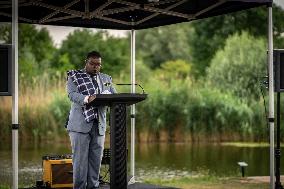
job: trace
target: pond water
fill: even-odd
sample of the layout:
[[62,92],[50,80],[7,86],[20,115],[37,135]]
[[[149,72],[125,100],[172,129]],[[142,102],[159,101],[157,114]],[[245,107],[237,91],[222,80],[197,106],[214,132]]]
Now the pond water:
[[[240,170],[237,162],[243,161],[249,164],[245,171],[245,176],[260,176],[269,175],[269,147],[240,147],[224,145],[220,145],[212,143],[200,144],[179,144],[156,143],[140,144],[136,143],[136,180],[142,181],[148,178],[164,178],[181,177],[189,175],[204,174],[213,174],[217,176],[240,176]],[[42,174],[42,156],[49,154],[70,154],[71,152],[69,143],[53,143],[38,145],[22,145],[20,141],[19,146],[19,185],[33,185],[36,180],[41,180]],[[11,184],[12,176],[11,146],[2,144],[0,146],[0,184]],[[280,162],[283,166],[284,160],[283,155]],[[284,172],[282,169],[281,171],[282,175]],[[280,150],[283,152],[283,148]]]

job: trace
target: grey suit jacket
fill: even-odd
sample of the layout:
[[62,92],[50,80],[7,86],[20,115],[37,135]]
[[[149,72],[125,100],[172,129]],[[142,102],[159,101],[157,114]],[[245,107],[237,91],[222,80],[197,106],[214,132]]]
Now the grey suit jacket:
[[[67,126],[67,131],[79,132],[84,133],[88,133],[91,129],[93,125],[93,121],[89,123],[86,122],[83,113],[82,107],[85,106],[84,103],[84,98],[87,96],[80,93],[79,92],[76,85],[72,81],[72,80],[69,76],[66,87],[66,88],[68,96],[72,103],[71,105],[71,109],[69,115],[69,120]],[[104,135],[106,130],[106,108],[108,108],[104,106],[100,106],[99,105],[98,110],[99,124],[98,122],[99,135]],[[112,80],[110,76],[106,74],[100,73],[99,72],[98,77],[100,81],[102,90],[103,91],[107,90],[112,93],[116,93],[116,91],[113,85],[103,85],[107,83],[112,83]]]

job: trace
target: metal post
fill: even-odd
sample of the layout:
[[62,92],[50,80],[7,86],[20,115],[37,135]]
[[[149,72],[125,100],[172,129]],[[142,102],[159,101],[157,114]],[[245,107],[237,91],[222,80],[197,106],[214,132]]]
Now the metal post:
[[13,180],[12,187],[13,189],[17,189],[18,187],[18,0],[13,0],[12,3],[12,59],[13,69],[12,74],[13,78],[12,101],[12,126],[13,124],[12,131],[12,162]]
[[273,42],[272,15],[272,4],[270,4],[268,8],[268,49],[269,77],[269,116],[270,136],[270,189],[274,189],[274,180],[275,180],[274,176],[275,172],[274,163],[274,82],[273,63]]
[[[132,105],[131,106],[131,148],[130,173],[131,178],[128,184],[135,183],[135,104],[134,104]],[[135,93],[135,30],[132,29],[131,32],[131,85],[131,93]]]
[[243,178],[245,174],[245,167],[242,166],[241,168],[242,176]]

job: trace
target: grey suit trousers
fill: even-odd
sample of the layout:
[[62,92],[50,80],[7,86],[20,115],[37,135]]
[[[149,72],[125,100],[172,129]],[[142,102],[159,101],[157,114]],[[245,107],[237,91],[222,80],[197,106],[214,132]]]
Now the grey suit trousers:
[[73,184],[75,189],[86,189],[84,188],[90,189],[99,186],[99,177],[101,162],[103,154],[105,135],[98,135],[98,124],[95,120],[92,129],[88,133],[84,133],[69,131],[69,134],[71,142],[73,157]]

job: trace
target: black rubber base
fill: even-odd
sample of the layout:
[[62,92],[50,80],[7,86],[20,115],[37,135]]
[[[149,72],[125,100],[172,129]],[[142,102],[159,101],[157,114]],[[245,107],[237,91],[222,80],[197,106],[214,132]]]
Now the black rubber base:
[[[131,184],[127,186],[127,189],[178,189],[178,188],[163,186],[152,185],[150,184],[140,183],[136,182],[138,183]],[[98,188],[101,189],[110,189],[110,185],[104,184],[106,185],[102,185]],[[45,188],[33,187],[31,188],[21,188],[24,189],[47,189],[44,187]]]
[[[160,186],[148,184],[142,183],[137,183],[139,182],[132,184],[131,184],[127,186],[127,189],[178,189],[173,187]],[[110,187],[106,185],[105,186],[101,186],[100,189],[109,189]]]

